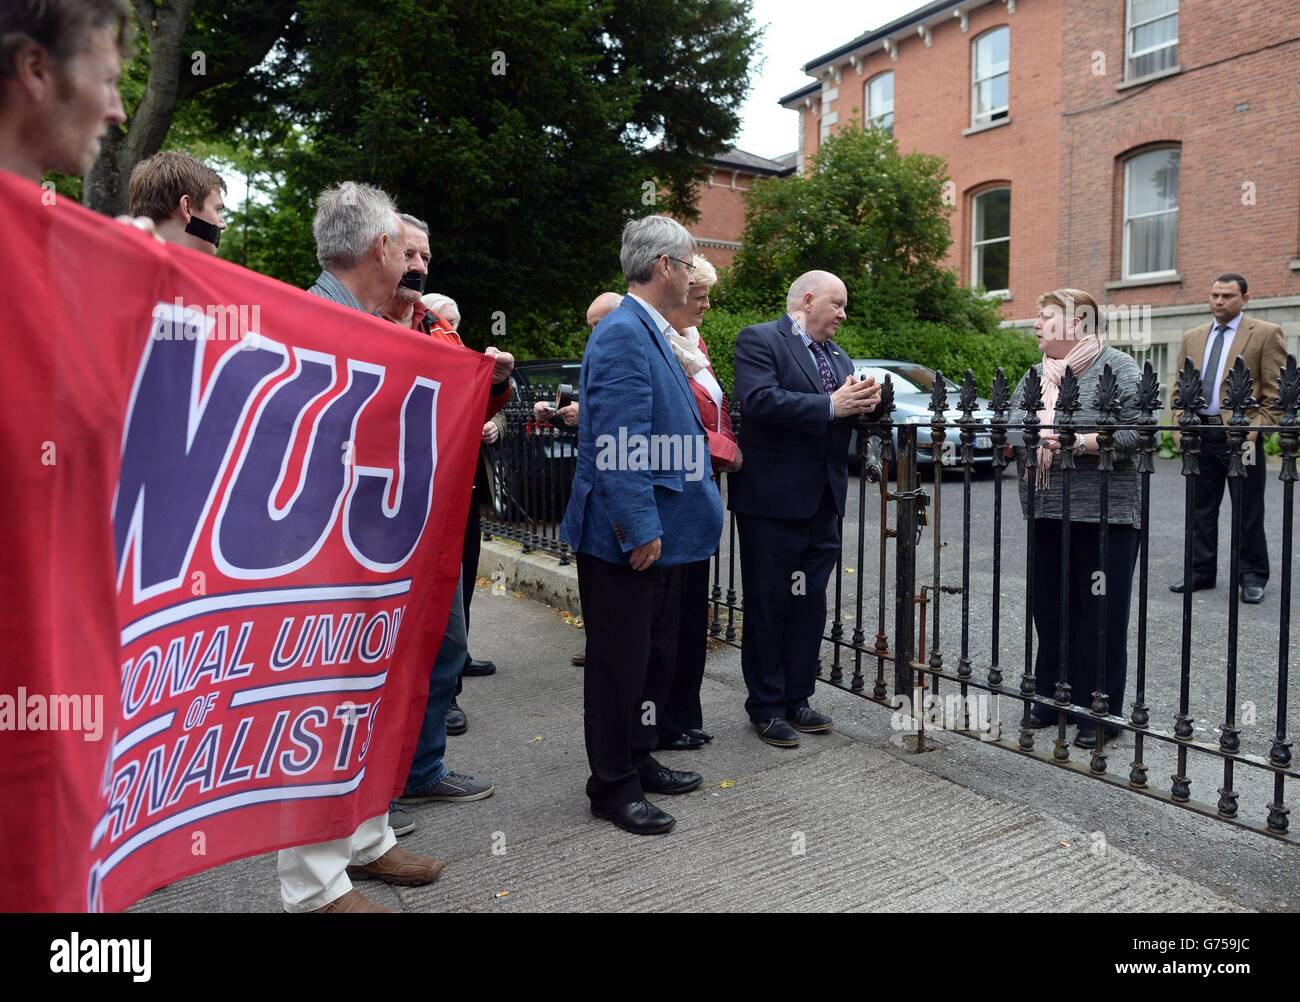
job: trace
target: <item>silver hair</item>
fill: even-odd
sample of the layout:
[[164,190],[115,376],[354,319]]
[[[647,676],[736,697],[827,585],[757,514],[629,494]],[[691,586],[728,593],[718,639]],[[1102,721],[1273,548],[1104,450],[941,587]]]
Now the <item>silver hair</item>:
[[714,266],[702,255],[697,253],[694,257],[692,262],[695,268],[694,276],[691,285],[711,287],[717,283],[718,275]]
[[447,305],[454,307],[459,316],[459,307],[455,300],[445,294],[437,293],[429,293],[422,297],[423,304],[429,309],[441,314]]
[[356,266],[379,237],[386,234],[394,243],[400,238],[400,227],[395,204],[389,195],[377,187],[350,181],[327,188],[318,196],[313,228],[318,260],[322,268],[348,270]]
[[418,228],[427,236],[431,233],[427,223],[407,213],[399,213],[398,217],[402,222]]
[[651,277],[655,263],[661,256],[669,255],[688,262],[694,253],[695,245],[693,237],[679,222],[666,216],[654,215],[629,221],[623,229],[620,259],[625,280],[630,283],[643,283]]

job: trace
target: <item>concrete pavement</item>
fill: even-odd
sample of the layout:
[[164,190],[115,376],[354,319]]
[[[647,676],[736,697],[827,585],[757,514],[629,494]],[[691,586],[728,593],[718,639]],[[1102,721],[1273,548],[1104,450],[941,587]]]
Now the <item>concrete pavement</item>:
[[[1135,833],[1171,822],[1186,842],[1224,838],[1250,859],[1294,863],[1293,849],[1170,809],[1115,790],[1078,790],[1102,785],[1055,775],[1057,771],[949,734],[938,737],[939,751],[919,756],[905,752],[886,710],[821,686],[815,704],[837,716],[836,734],[806,737],[797,750],[778,750],[758,742],[745,722],[738,650],[723,647],[711,654],[703,689],[706,723],[716,740],[700,752],[663,753],[665,764],[702,771],[705,786],[684,797],[653,798],[678,818],[677,829],[665,837],[633,837],[589,816],[583,791],[586,766],[581,734],[582,674],[567,661],[582,645],[582,633],[556,611],[512,593],[496,594],[481,586],[474,603],[473,653],[497,661],[497,676],[467,679],[462,704],[471,716],[469,734],[450,739],[449,766],[495,780],[498,792],[488,800],[466,805],[437,804],[414,809],[420,828],[402,844],[449,862],[440,880],[425,889],[362,885],[377,901],[408,911],[551,911],[948,910],[1213,911],[1294,906],[1296,889],[1276,893],[1256,884],[1270,880],[1253,862],[1247,880],[1208,880],[1201,866],[1185,866]],[[222,866],[160,890],[134,907],[142,911],[260,911],[280,908],[273,854]],[[1109,810],[1136,811],[1137,822],[1117,824],[1074,806],[1100,794]],[[981,755],[997,763],[982,786],[971,782]]]

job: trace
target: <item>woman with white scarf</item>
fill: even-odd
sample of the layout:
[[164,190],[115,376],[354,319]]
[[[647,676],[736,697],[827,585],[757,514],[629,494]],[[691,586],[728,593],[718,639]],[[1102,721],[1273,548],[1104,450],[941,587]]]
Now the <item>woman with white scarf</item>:
[[[719,277],[708,259],[696,254],[693,260],[693,273],[685,305],[666,318],[670,325],[670,344],[687,377],[708,436],[713,475],[740,470],[742,457],[731,427],[729,402],[709,362],[707,348],[697,328],[709,307],[709,291]],[[679,623],[677,654],[667,705],[658,716],[659,749],[695,750],[713,738],[703,729],[700,695],[706,652],[710,560],[685,565],[682,580],[682,612]]]
[[[1061,431],[1049,428],[1041,431],[1037,459],[1034,512],[1029,512],[1025,448],[1016,449],[1021,503],[1025,518],[1034,518],[1033,613],[1038,645],[1035,666],[1036,692],[1052,699],[1061,662],[1061,611],[1068,606],[1068,679],[1073,704],[1091,707],[1096,686],[1101,624],[1105,619],[1105,687],[1110,715],[1124,716],[1129,611],[1140,529],[1139,480],[1135,462],[1137,440],[1135,431],[1114,431],[1114,468],[1110,475],[1107,526],[1107,565],[1104,583],[1099,576],[1101,470],[1096,431],[1075,433],[1075,464],[1070,476],[1070,532],[1067,594],[1061,589],[1063,489]],[[1134,403],[1139,370],[1132,356],[1102,343],[1104,328],[1096,301],[1085,291],[1063,288],[1040,296],[1034,330],[1044,360],[1034,367],[1041,376],[1043,405],[1037,416],[1044,427],[1054,424],[1061,383],[1068,365],[1078,380],[1080,408],[1072,415],[1076,426],[1094,425],[1100,415],[1095,406],[1100,380],[1107,364],[1116,378],[1119,392],[1118,424],[1134,424],[1138,415]],[[1080,725],[1073,744],[1084,749],[1095,747],[1097,725],[1087,718],[1070,715],[1069,722]],[[1055,727],[1059,714],[1039,704],[1030,711],[1030,727]],[[1025,421],[1024,388],[1026,373],[1011,396],[1012,424]],[[1106,741],[1119,737],[1120,729],[1106,727]]]

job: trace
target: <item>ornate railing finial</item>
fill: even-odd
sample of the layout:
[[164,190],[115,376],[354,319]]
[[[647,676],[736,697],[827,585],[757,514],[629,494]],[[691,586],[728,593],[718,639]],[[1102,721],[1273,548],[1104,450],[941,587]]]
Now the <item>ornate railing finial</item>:
[[1249,425],[1250,421],[1246,414],[1246,409],[1258,406],[1258,402],[1252,396],[1253,383],[1250,371],[1246,366],[1243,359],[1239,354],[1228,373],[1226,381],[1227,385],[1223,406],[1232,411],[1232,416],[1227,423],[1231,425]]

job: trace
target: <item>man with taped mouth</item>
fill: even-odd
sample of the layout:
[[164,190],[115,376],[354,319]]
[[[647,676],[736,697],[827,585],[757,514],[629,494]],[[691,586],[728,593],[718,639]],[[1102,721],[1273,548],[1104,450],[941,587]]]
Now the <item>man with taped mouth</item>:
[[[401,808],[437,802],[462,803],[484,800],[495,792],[494,783],[450,770],[444,762],[447,734],[464,732],[466,718],[455,702],[461,673],[468,658],[467,630],[463,599],[463,581],[458,581],[447,620],[442,626],[443,641],[431,670],[425,716],[404,792],[390,808],[390,820],[396,834],[405,834],[416,829],[412,815]],[[407,214],[399,214],[406,271],[380,314],[387,319],[469,351],[454,330],[420,301],[431,258],[429,231],[426,222]],[[504,406],[510,395],[509,375],[513,368],[513,356],[490,347],[485,353],[495,361],[485,420],[491,420]]]
[[129,212],[131,216],[146,216],[154,222],[159,236],[166,242],[212,255],[216,255],[222,233],[228,226],[223,217],[225,182],[216,171],[192,157],[178,151],[163,151],[141,162],[132,170],[129,182]]
[[[347,307],[373,314],[391,298],[405,269],[400,221],[390,195],[369,185],[347,182],[324,190],[318,198],[313,228],[322,273],[308,292]],[[351,836],[279,851],[278,866],[283,906],[287,912],[388,912],[353,888],[352,880],[376,879],[399,885],[423,885],[437,879],[445,865],[442,861],[411,852],[398,845],[386,812],[361,823]]]

